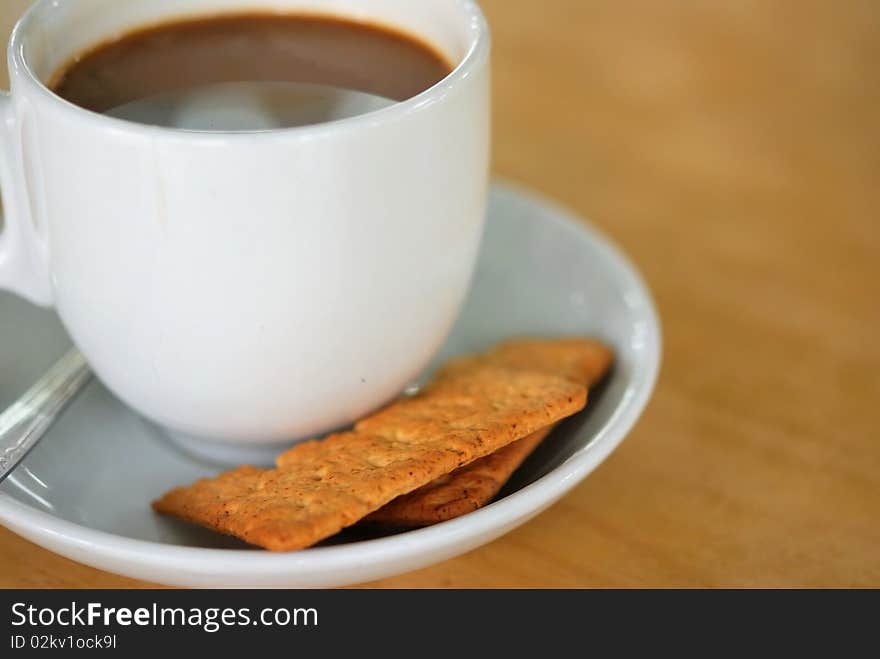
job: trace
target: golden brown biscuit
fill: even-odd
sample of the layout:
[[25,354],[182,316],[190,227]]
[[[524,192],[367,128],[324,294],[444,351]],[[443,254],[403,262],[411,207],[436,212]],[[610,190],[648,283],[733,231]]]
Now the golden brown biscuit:
[[396,498],[582,409],[586,401],[586,387],[554,375],[481,364],[437,379],[419,395],[398,401],[358,423],[353,431],[297,445],[277,458],[278,469],[264,470],[245,466],[170,492],[152,505],[157,511],[208,527],[271,550],[284,551],[307,547],[350,525]]

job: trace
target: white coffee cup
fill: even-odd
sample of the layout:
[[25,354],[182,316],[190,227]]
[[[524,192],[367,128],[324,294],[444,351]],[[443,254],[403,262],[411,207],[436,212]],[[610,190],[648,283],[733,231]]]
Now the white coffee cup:
[[[0,96],[0,178],[5,216],[0,238],[0,286],[54,309],[100,379],[127,404],[159,423],[186,434],[254,445],[304,437],[346,424],[394,397],[429,362],[449,332],[471,279],[484,223],[489,159],[489,34],[476,3],[464,0],[41,0],[18,22],[9,47],[11,94]],[[45,87],[51,75],[79,52],[133,28],[178,17],[263,9],[336,15],[397,27],[430,43],[458,65],[446,79],[412,99],[354,118],[306,127],[251,133],[198,133],[127,122],[91,112],[64,101]]]

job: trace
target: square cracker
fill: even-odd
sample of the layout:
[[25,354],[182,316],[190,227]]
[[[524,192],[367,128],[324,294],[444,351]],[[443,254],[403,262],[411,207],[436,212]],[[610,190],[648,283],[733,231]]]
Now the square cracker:
[[[548,426],[434,481],[410,493],[399,497],[365,518],[362,522],[389,527],[421,527],[452,519],[482,507],[491,502],[511,476],[552,430],[552,426]],[[471,368],[486,364],[557,374],[590,387],[601,379],[609,368],[613,358],[612,352],[601,343],[581,338],[550,339],[518,339],[505,342],[486,354],[452,361],[440,373],[440,377],[464,372]]]
[[402,399],[358,423],[352,431],[297,445],[278,457],[276,469],[241,468],[170,491],[152,505],[155,510],[238,537],[245,541],[277,552],[305,548],[345,528],[392,500],[582,409],[587,399],[585,386],[555,375],[477,363],[461,372],[444,374],[415,397]]

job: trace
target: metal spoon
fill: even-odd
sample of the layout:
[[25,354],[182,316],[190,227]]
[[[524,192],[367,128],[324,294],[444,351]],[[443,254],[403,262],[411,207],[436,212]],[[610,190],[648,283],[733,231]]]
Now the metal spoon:
[[5,411],[0,414],[0,483],[8,476],[42,437],[73,398],[81,391],[91,378],[91,373],[84,359],[77,349],[72,349],[53,365],[50,370]]

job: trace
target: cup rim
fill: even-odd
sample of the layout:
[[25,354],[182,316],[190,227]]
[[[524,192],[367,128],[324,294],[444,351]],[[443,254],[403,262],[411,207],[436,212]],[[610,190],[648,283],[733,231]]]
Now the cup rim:
[[79,106],[54,93],[34,72],[24,53],[24,40],[33,23],[48,6],[57,7],[60,0],[38,0],[16,21],[7,50],[11,85],[13,80],[24,81],[43,99],[75,113],[78,119],[85,121],[96,128],[134,132],[194,141],[223,142],[230,140],[252,140],[290,138],[298,139],[324,136],[344,131],[357,130],[402,120],[441,101],[467,80],[488,58],[491,47],[491,37],[487,21],[476,0],[449,0],[459,6],[469,20],[469,27],[472,37],[467,53],[447,76],[427,89],[414,96],[386,107],[350,117],[309,125],[250,131],[203,131],[145,124],[106,115]]

